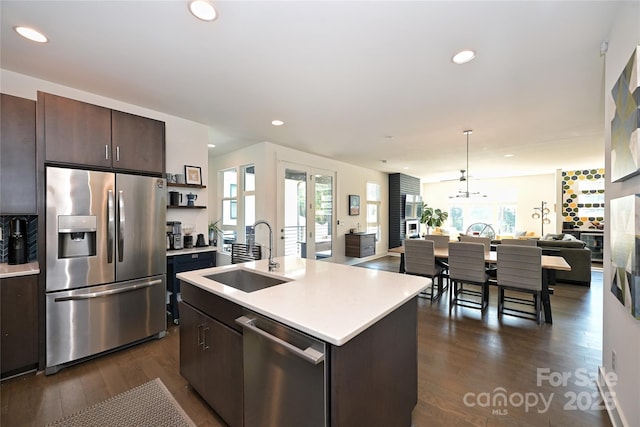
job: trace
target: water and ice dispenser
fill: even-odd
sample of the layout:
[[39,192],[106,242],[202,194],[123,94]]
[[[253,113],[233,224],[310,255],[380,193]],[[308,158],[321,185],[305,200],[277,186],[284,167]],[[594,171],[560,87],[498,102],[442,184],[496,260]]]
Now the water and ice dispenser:
[[94,256],[96,255],[96,243],[97,221],[95,216],[61,215],[58,218],[58,258],[72,258]]

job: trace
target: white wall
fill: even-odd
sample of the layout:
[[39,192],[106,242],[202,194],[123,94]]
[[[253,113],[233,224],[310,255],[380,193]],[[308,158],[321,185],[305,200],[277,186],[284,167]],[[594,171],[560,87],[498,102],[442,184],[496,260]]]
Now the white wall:
[[[363,261],[359,259],[348,259],[344,257],[344,236],[350,228],[356,228],[356,224],[360,222],[360,230],[364,229],[366,223],[365,210],[361,207],[361,214],[357,216],[348,216],[348,194],[357,194],[361,196],[361,205],[366,199],[366,182],[378,183],[381,187],[382,195],[381,213],[382,235],[376,246],[376,255],[386,253],[388,244],[388,174],[352,165],[346,163],[288,148],[267,142],[263,142],[222,156],[215,156],[215,150],[210,150],[209,175],[209,198],[216,201],[219,188],[217,177],[220,170],[254,163],[256,170],[256,219],[266,219],[273,227],[277,223],[278,207],[278,181],[277,172],[279,162],[286,162],[336,172],[336,193],[334,199],[334,217],[340,224],[334,224],[334,262],[353,263]],[[221,206],[216,206],[215,210],[211,210],[211,220],[221,216]],[[257,229],[256,240],[265,241],[264,230]],[[273,239],[280,239],[277,231]]]
[[[109,108],[164,121],[166,125],[166,171],[170,173],[184,173],[184,165],[200,166],[202,171],[203,184],[208,183],[207,150],[209,128],[204,125],[105,97],[5,70],[0,70],[1,92],[28,99],[36,100],[38,91],[51,93]],[[208,222],[207,209],[198,210],[170,209],[167,213],[167,219],[195,224],[196,233],[204,233],[206,242]],[[208,206],[208,194],[206,190],[195,191],[198,195],[197,204]]]
[[[535,207],[540,207],[542,201],[548,202],[546,206],[550,209],[549,219],[552,223],[544,226],[544,233],[556,233],[557,225],[557,218],[561,216],[562,206],[557,204],[557,193],[562,190],[554,174],[523,176],[510,178],[490,179],[477,180],[472,178],[469,182],[469,191],[484,194],[487,198],[476,198],[464,199],[463,201],[471,204],[498,201],[507,203],[516,202],[516,231],[531,231],[540,236],[541,230],[541,220],[531,218]],[[458,181],[430,183],[422,183],[422,194],[423,200],[428,206],[448,211],[451,202],[460,202],[460,199],[453,199],[449,197],[456,194],[460,188],[466,191],[466,185]],[[427,232],[423,224],[421,232]],[[444,228],[450,225],[445,223]]]
[[[623,306],[610,291],[612,273],[610,258],[609,223],[605,220],[603,324],[603,371],[612,373],[612,351],[616,352],[616,373],[617,379],[609,383],[610,389],[615,395],[617,406],[617,413],[620,423],[629,426],[640,426],[640,372],[638,368],[640,361],[640,321],[632,318],[629,308]],[[605,140],[606,188],[605,195],[606,201],[605,218],[609,217],[610,200],[640,192],[640,175],[619,183],[611,183],[610,178],[611,120],[613,116],[614,107],[611,95],[611,90],[629,59],[635,47],[640,44],[640,2],[621,2],[619,14],[609,38],[609,49],[606,55],[604,94],[605,106]]]

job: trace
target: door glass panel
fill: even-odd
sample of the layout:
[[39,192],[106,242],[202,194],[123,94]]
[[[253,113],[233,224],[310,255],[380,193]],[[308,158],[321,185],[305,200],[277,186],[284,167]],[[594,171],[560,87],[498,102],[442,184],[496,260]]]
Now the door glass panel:
[[332,256],[332,242],[333,232],[332,228],[333,220],[332,216],[333,210],[333,176],[321,175],[315,174],[315,181],[315,259],[328,258]]
[[307,173],[290,169],[285,169],[284,196],[284,255],[294,255],[306,257],[306,211]]

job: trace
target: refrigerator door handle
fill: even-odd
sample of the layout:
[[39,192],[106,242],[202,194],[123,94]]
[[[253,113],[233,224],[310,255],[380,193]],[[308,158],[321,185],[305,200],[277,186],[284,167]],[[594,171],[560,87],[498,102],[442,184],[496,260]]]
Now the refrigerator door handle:
[[115,214],[114,197],[113,190],[108,190],[107,207],[108,228],[107,247],[107,261],[109,264],[113,263],[114,244],[115,234]]
[[63,297],[58,297],[53,301],[58,302],[80,300],[92,299],[117,294],[138,290],[160,284],[162,283],[162,280],[153,280],[142,284],[138,283],[127,287],[115,289],[101,291],[95,292],[90,292],[79,295],[74,295]]
[[124,258],[124,244],[125,222],[125,210],[124,195],[122,189],[118,193],[118,209],[119,213],[118,224],[119,227],[118,232],[118,261],[122,262]]

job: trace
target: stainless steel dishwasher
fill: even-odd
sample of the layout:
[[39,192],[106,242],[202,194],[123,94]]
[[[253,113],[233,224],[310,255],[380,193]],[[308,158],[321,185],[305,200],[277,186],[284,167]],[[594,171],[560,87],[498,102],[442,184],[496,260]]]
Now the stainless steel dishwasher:
[[243,327],[244,395],[244,427],[292,427],[303,426],[308,427],[328,425],[327,404],[327,361],[325,357],[325,343],[282,324],[252,312],[245,310],[244,315],[235,321]]

